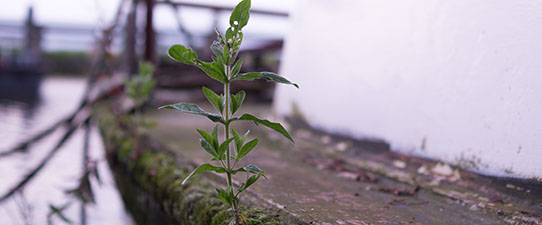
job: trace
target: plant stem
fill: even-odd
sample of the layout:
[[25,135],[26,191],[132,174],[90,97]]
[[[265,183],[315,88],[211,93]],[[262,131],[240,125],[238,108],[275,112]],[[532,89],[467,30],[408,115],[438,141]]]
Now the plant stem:
[[[225,121],[228,121],[230,118],[230,111],[229,113],[230,105],[230,87],[229,83],[226,83],[224,87],[224,94],[226,98],[225,103],[225,113],[224,118],[225,116]],[[230,152],[229,145],[226,152],[226,156],[227,168],[229,170],[233,169],[230,166]],[[226,122],[225,127],[225,140],[229,139],[230,133],[229,123]],[[230,179],[228,179],[229,183],[231,183]]]
[[[225,114],[224,117],[226,122],[230,119],[230,84],[231,83],[227,82],[224,85],[224,94],[226,98],[225,101]],[[228,186],[233,192],[233,185],[231,176],[231,172],[233,169],[231,166],[231,159],[230,154],[231,156],[230,146],[228,145],[226,152],[227,174],[228,182]],[[225,123],[225,140],[228,140],[230,137],[230,126],[228,122]],[[232,199],[232,207],[234,215],[237,215],[237,206],[234,199],[233,201]],[[229,80],[231,72],[231,68],[230,66],[226,66],[226,71],[225,71],[228,78]]]

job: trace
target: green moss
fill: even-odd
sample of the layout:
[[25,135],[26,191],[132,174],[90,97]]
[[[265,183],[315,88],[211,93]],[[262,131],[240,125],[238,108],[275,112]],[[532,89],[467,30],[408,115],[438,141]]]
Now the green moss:
[[124,140],[120,142],[120,146],[117,154],[120,160],[124,160],[122,161],[128,160],[128,158],[131,154],[132,152],[135,148],[135,144],[129,139],[124,139]]
[[218,212],[225,211],[225,209],[222,203],[216,197],[211,195],[207,195],[199,200],[200,201],[195,202],[194,207],[194,211],[196,212],[193,219],[196,224],[212,224],[212,222],[213,216],[217,214]]
[[214,215],[210,224],[215,225],[220,225],[227,224],[226,222],[231,220],[232,219],[231,212],[228,210],[222,210]]

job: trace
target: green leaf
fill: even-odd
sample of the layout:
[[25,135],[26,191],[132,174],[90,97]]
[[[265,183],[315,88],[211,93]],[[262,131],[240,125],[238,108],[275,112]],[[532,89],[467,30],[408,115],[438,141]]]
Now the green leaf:
[[151,63],[145,62],[139,62],[139,74],[125,81],[125,93],[133,102],[135,107],[139,107],[148,100],[154,87],[156,83],[152,76],[153,71],[153,67]]
[[231,204],[228,198],[228,196],[227,192],[222,189],[218,188],[216,188],[216,189],[218,196],[219,200],[220,200],[224,203],[228,205],[230,205]]
[[281,134],[288,139],[293,143],[295,143],[295,142],[289,134],[287,130],[279,123],[272,122],[268,120],[263,120],[256,117],[250,114],[244,114],[240,117],[231,119],[231,121],[236,120],[245,120],[252,121],[257,125],[261,124],[266,126],[272,129]]
[[243,186],[242,190],[246,190],[247,188],[253,184],[263,175],[263,171],[261,172],[256,175],[250,176],[247,180],[245,184]]
[[183,180],[181,184],[184,185],[187,181],[187,180],[193,176],[201,173],[210,171],[214,171],[218,173],[226,173],[226,171],[225,169],[221,167],[217,167],[209,164],[202,164],[194,170]]
[[226,30],[225,35],[226,47],[231,48],[233,43],[234,40],[235,42],[235,37],[239,32],[239,30],[232,26]]
[[232,128],[231,129],[232,133],[235,139],[236,140],[240,139],[240,137],[238,133]]
[[234,9],[230,17],[230,26],[233,27],[238,28],[236,29],[240,30],[245,26],[247,25],[249,18],[249,12],[251,5],[251,1],[249,0],[242,0]]
[[223,58],[221,57],[211,56],[212,62],[214,62],[218,65],[223,65],[225,64]]
[[231,96],[231,101],[232,99],[231,106],[232,115],[239,109],[244,100],[246,95],[245,91],[242,90],[237,93],[238,94],[232,95]]
[[226,37],[227,43],[225,47],[227,47],[228,52],[234,53],[234,57],[232,58],[236,58],[239,49],[243,39],[243,32],[239,29],[234,28],[236,27],[231,27],[227,29],[225,39]]
[[252,174],[257,174],[261,172],[263,173],[263,169],[262,171],[257,165],[251,164],[246,165],[244,168],[243,168],[245,172],[254,173]]
[[229,138],[220,145],[219,148],[218,155],[219,153],[219,159],[225,159],[225,154],[224,154],[228,148],[229,144],[235,139],[233,138]]
[[232,77],[237,75],[239,73],[242,66],[243,61],[242,60],[240,57],[239,59],[234,66],[232,70],[231,77],[232,75]]
[[231,65],[231,64],[235,58],[231,56],[231,50],[234,50],[229,47],[224,41],[223,53],[224,61],[227,65]]
[[220,159],[219,149],[218,136],[218,125],[216,125],[213,130],[212,134],[210,134],[202,130],[197,129],[197,131],[203,138],[204,139],[200,141],[202,147],[213,156]]
[[206,73],[208,76],[222,83],[226,83],[228,80],[224,72],[224,69],[220,67],[219,63],[213,62],[205,62],[200,60],[196,60],[196,66]]
[[143,61],[138,64],[139,72],[139,73],[144,76],[152,75],[154,70],[154,68],[153,64],[147,61]]
[[214,140],[216,140],[216,146],[218,149],[218,125],[216,125],[213,130],[212,133],[212,137],[213,135]]
[[208,101],[212,104],[215,109],[221,114],[223,113],[224,102],[223,101],[223,97],[221,94],[220,96],[211,90],[205,87],[203,87],[203,92]]
[[223,48],[222,44],[218,41],[213,41],[212,46],[211,44],[211,48],[212,52],[216,55],[215,56],[219,57],[223,57]]
[[181,102],[175,104],[167,105],[159,107],[159,109],[171,109],[176,110],[187,113],[192,114],[205,116],[211,120],[211,121],[216,122],[225,123],[221,116],[216,114],[209,113],[204,111],[198,106],[194,104],[190,103],[185,103]]
[[238,133],[233,129],[232,128],[232,132],[234,137],[235,145],[235,150],[237,155],[239,151],[242,147],[250,131],[248,131],[242,136],[244,137],[240,137]]
[[248,80],[250,81],[256,79],[260,79],[261,77],[261,72],[248,72],[250,73],[239,74],[233,77],[233,79]]
[[200,138],[200,143],[202,147],[205,150],[212,156],[215,158],[219,158],[217,153],[216,148],[213,147],[207,140],[201,139]]
[[198,129],[196,129],[197,131],[204,139],[206,141],[215,147],[217,144],[217,139],[216,139],[210,134],[205,131]]
[[300,87],[296,84],[291,82],[285,78],[277,74],[270,72],[261,72],[261,79],[263,79],[269,82],[274,82],[286,84],[292,85],[296,87],[297,88],[299,88]]
[[233,77],[232,80],[238,79],[243,80],[248,80],[261,79],[265,80],[269,82],[273,82],[287,84],[295,86],[296,88],[300,87],[296,84],[291,82],[285,78],[277,74],[270,72],[250,72],[248,73],[240,74]]
[[256,147],[256,146],[258,143],[259,142],[257,138],[256,138],[246,144],[241,148],[236,157],[236,160],[240,160]]
[[216,192],[217,190],[219,200],[220,200],[231,207],[234,198],[233,191],[231,188],[231,186],[230,186],[225,190],[218,188],[216,188]]
[[244,167],[236,169],[238,170],[233,170],[232,173],[234,175],[239,172],[246,172],[250,173],[257,174],[264,171],[259,168],[259,167],[253,164],[249,164]]
[[248,136],[248,135],[250,132],[248,129],[246,133],[245,131],[245,133],[241,138],[241,140],[240,138],[241,145],[239,149],[240,149],[245,142]]
[[197,59],[197,53],[193,52],[191,48],[188,48],[182,45],[177,44],[170,47],[168,51],[169,56],[173,59],[181,62],[187,64],[194,64]]
[[251,164],[249,164],[243,168],[244,171],[255,174],[257,175],[250,176],[245,183],[242,184],[239,188],[239,193],[245,190],[250,186],[256,182],[261,176],[264,176],[265,177],[264,173],[265,172],[255,165]]

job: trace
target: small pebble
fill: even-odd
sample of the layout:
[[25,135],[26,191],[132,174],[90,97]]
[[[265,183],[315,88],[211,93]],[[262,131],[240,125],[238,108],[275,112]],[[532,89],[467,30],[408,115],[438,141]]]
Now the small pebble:
[[402,169],[406,168],[407,164],[403,161],[399,160],[395,160],[392,162],[393,166],[394,166],[398,168]]
[[431,169],[431,172],[437,175],[446,176],[451,176],[453,173],[453,169],[447,164],[441,163],[437,163],[437,165]]
[[336,149],[339,151],[343,152],[350,146],[345,142],[339,142],[338,144],[337,142]]

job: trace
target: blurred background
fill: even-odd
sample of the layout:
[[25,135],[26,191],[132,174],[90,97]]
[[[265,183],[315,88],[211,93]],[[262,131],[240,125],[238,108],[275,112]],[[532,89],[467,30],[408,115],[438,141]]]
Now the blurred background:
[[[383,140],[395,151],[446,162],[469,170],[488,175],[541,181],[542,113],[542,65],[539,61],[542,50],[542,16],[542,3],[535,1],[508,2],[480,1],[390,1],[252,0],[251,21],[244,31],[245,37],[240,55],[243,59],[243,71],[275,71],[301,85],[301,90],[261,82],[249,85],[242,83],[237,87],[248,90],[253,99],[264,102],[279,116],[297,116],[315,128],[360,139]],[[137,73],[137,64],[141,59],[155,63],[157,84],[153,99],[155,104],[176,102],[181,99],[201,99],[201,84],[220,92],[221,86],[194,69],[172,61],[166,56],[167,48],[173,44],[191,45],[205,61],[212,55],[208,45],[216,38],[215,27],[222,32],[226,29],[229,14],[237,0],[20,0],[16,1],[0,0],[0,150],[17,149],[17,145],[73,112],[88,94],[87,83],[93,80]],[[131,224],[104,160],[103,149],[98,133],[92,128],[90,134],[90,160],[81,156],[86,132],[78,130],[68,139],[60,152],[22,191],[18,191],[0,204],[0,224],[44,224],[51,212],[59,211],[69,200],[64,191],[78,185],[79,176],[92,164],[99,172],[103,184],[94,191],[96,206],[88,208],[69,207],[65,214],[71,218],[88,215],[81,224],[117,224],[121,221]],[[2,154],[0,161],[0,193],[7,193],[55,147],[63,132],[55,132],[33,147],[32,154]]]
[[[171,103],[179,100],[179,95],[200,99],[201,84],[217,88],[222,87],[197,71],[174,62],[167,57],[167,50],[173,43],[191,46],[206,60],[210,59],[211,52],[208,46],[216,38],[215,27],[221,31],[225,31],[230,12],[238,1],[208,0],[204,1],[94,0],[71,1],[67,0],[30,0],[12,1],[2,0],[0,11],[0,125],[0,149],[5,153],[69,115],[77,109],[83,98],[89,77],[96,72],[97,61],[106,61],[97,75],[100,79],[118,74],[137,74],[137,63],[142,60],[148,60],[156,65],[157,89],[155,93],[161,101]],[[104,151],[98,132],[92,127],[87,160],[82,155],[85,132],[77,129],[66,141],[56,142],[65,138],[65,132],[57,130],[41,140],[26,153],[18,154],[1,154],[0,159],[0,194],[8,193],[39,164],[50,155],[49,151],[61,142],[62,148],[28,185],[0,203],[0,224],[46,224],[50,215],[56,211],[75,224],[133,224],[132,220],[125,210],[104,157]],[[244,31],[245,35],[241,56],[245,61],[245,70],[278,71],[284,37],[289,27],[288,13],[293,6],[293,1],[283,0],[279,1],[254,1],[250,24]],[[85,172],[84,164],[91,164],[96,167],[100,175],[100,185],[94,180],[93,200],[97,203],[94,207],[72,206],[80,204],[65,192],[80,184],[80,175]],[[247,88],[261,100],[270,102],[273,92],[273,86],[265,82]],[[103,44],[104,30],[111,29],[107,42]],[[180,70],[188,71],[182,76],[176,74]],[[63,223],[60,218],[55,216],[56,223]],[[105,48],[104,54],[100,56],[101,47]]]

